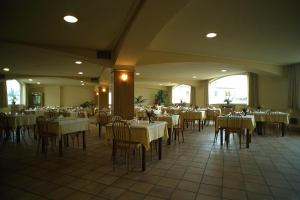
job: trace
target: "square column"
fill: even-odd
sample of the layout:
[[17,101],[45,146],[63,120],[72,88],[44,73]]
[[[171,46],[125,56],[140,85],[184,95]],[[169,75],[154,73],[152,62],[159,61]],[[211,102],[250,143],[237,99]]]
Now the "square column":
[[112,107],[113,115],[121,116],[124,119],[133,119],[134,115],[134,70],[114,69],[113,72],[112,103]]
[[105,85],[100,85],[98,88],[98,104],[99,110],[101,110],[105,108],[105,109],[109,108],[109,87]]

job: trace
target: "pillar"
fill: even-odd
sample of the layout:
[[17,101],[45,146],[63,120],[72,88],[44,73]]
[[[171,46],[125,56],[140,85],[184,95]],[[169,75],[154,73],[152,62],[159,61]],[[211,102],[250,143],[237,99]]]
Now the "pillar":
[[134,115],[134,70],[130,69],[114,69],[113,72],[113,77],[112,98],[112,105],[113,115],[117,116],[121,116],[124,119],[133,119]]
[[98,88],[98,106],[99,110],[101,110],[105,108],[105,109],[109,108],[108,96],[109,94],[109,87],[106,85],[100,85]]

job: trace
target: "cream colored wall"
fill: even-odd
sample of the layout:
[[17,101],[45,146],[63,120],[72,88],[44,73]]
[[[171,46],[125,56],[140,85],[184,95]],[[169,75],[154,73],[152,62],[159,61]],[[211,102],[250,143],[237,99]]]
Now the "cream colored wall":
[[288,78],[285,76],[279,77],[275,77],[260,75],[258,76],[259,98],[259,104],[264,107],[267,108],[275,109],[285,111],[288,109]]
[[155,101],[155,96],[159,90],[163,90],[166,91],[166,87],[152,87],[140,85],[135,85],[134,92],[134,97],[143,96],[146,101],[144,104],[145,105],[154,105]]
[[83,103],[87,101],[93,101],[95,100],[95,96],[94,87],[92,86],[79,87],[75,86],[64,86],[62,87],[61,88],[61,106],[78,106]]
[[44,105],[49,106],[59,106],[61,105],[60,102],[61,95],[60,90],[61,89],[60,86],[45,86],[43,87],[44,95]]
[[27,95],[29,99],[32,92],[38,92],[43,93],[44,97],[44,106],[78,106],[83,103],[87,101],[95,101],[95,97],[94,86],[68,86],[48,85],[28,85],[28,91]]
[[204,97],[205,93],[204,90],[205,88],[204,81],[199,81],[197,85],[193,86],[195,87],[195,89],[196,105],[202,107],[206,106],[205,105],[205,99],[204,101],[205,95]]

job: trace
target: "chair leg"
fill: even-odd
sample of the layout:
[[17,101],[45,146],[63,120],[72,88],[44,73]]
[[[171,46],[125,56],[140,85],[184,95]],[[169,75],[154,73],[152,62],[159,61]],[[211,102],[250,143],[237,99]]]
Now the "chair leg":
[[181,131],[183,142],[184,144],[184,134],[182,128]]

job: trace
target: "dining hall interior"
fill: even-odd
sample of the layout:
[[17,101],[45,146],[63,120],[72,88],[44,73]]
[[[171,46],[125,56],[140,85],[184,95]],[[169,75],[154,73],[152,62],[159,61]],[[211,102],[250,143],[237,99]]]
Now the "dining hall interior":
[[282,1],[236,0],[227,1],[215,0],[81,0],[41,1],[1,0],[0,5],[0,190],[0,199],[70,199],[74,200],[129,199],[159,200],[164,199],[194,200],[243,199],[300,199],[300,49],[299,2],[291,0]]

